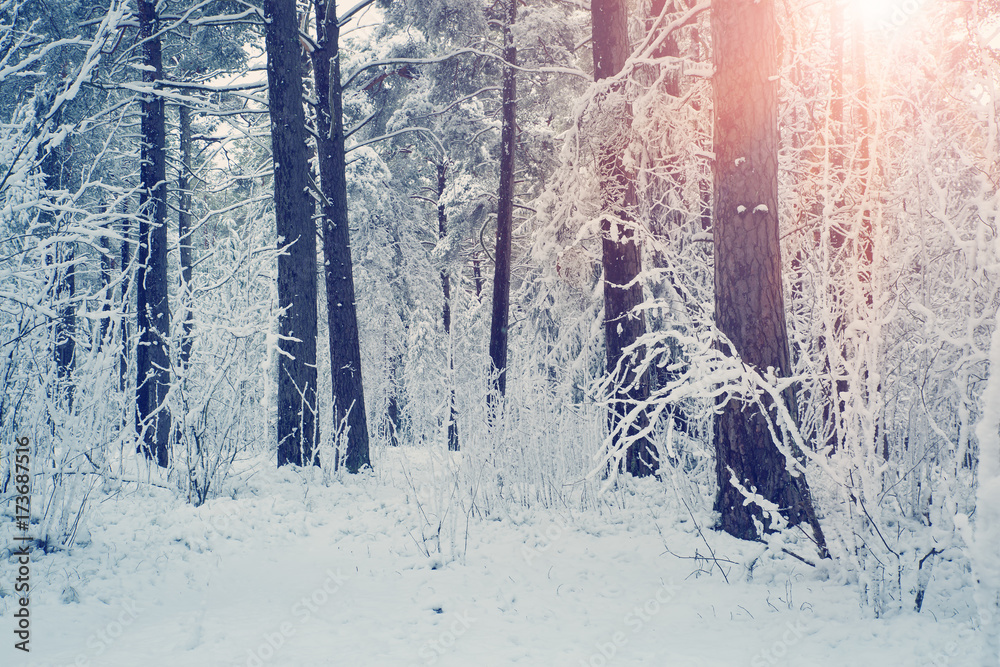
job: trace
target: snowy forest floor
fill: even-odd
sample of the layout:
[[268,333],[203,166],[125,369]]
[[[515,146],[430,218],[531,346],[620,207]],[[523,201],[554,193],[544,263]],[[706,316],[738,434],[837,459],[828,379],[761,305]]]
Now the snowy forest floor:
[[688,511],[668,483],[632,479],[587,508],[506,509],[485,520],[476,508],[438,491],[444,458],[408,446],[381,452],[375,474],[329,478],[323,470],[275,470],[271,461],[259,459],[230,495],[194,508],[169,489],[128,483],[112,491],[94,489],[89,514],[89,542],[65,552],[32,555],[31,654],[14,651],[9,622],[13,604],[9,557],[4,563],[2,606],[5,622],[0,665],[196,666],[489,666],[493,665],[730,667],[841,665],[880,667],[967,664],[978,640],[971,628],[972,600],[958,568],[936,567],[922,614],[912,612],[912,596],[881,620],[867,617],[859,607],[858,583],[838,565],[827,562],[813,567],[761,545],[741,542],[707,529],[708,512]]

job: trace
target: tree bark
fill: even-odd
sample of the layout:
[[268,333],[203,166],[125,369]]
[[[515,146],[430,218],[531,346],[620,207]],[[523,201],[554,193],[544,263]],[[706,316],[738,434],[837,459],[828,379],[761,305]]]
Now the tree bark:
[[[165,402],[170,384],[168,345],[170,318],[168,302],[166,202],[166,180],[165,119],[163,98],[153,92],[143,95],[141,130],[142,135],[140,200],[137,291],[137,419],[143,438],[140,450],[161,467],[167,467],[170,427],[170,415]],[[151,86],[163,78],[162,59],[160,38],[156,36],[158,21],[155,3],[150,0],[139,0],[140,38],[143,42],[143,82]]]
[[[628,411],[649,399],[650,386],[648,373],[637,373],[635,359],[642,357],[640,349],[626,358],[622,352],[646,333],[645,315],[634,311],[643,301],[643,288],[638,278],[642,270],[640,250],[636,238],[637,226],[634,220],[637,201],[634,176],[625,166],[624,155],[628,146],[631,123],[631,109],[628,105],[621,111],[625,117],[610,120],[618,125],[619,130],[599,138],[598,163],[602,194],[602,262],[604,274],[605,331],[607,372],[614,382],[608,419],[614,441],[627,445],[624,470],[639,477],[655,473],[659,466],[654,447],[647,437],[638,435],[648,424],[648,416],[643,409],[626,424]],[[619,74],[630,53],[627,26],[627,6],[624,0],[592,0],[592,43],[596,82]]]
[[278,261],[278,305],[286,309],[279,322],[277,465],[319,463],[313,452],[318,439],[316,345],[317,332],[316,229],[312,218],[313,202],[309,192],[308,156],[302,95],[301,56],[295,0],[268,0],[264,3],[272,149],[274,165],[274,206],[279,243],[288,248]]
[[315,5],[318,37],[317,46],[312,56],[317,101],[316,112],[318,158],[323,201],[321,206],[333,396],[334,422],[335,429],[345,422],[348,430],[344,463],[352,474],[370,465],[369,438],[362,378],[361,359],[350,241],[346,178],[345,147],[339,50],[339,29],[335,4],[317,0]]
[[400,435],[402,431],[402,414],[399,397],[399,382],[398,375],[403,362],[401,353],[394,353],[389,359],[389,394],[387,403],[386,416],[384,421],[387,440],[391,446],[398,446],[400,442]]
[[481,264],[480,259],[477,252],[474,251],[472,262],[474,286],[476,298],[481,301],[483,288],[483,282],[480,264]]
[[[505,396],[507,376],[511,249],[516,143],[516,71],[511,67],[505,67],[503,73],[502,96],[502,118],[499,192],[498,197],[494,284],[489,348],[494,390],[488,398],[491,405]],[[513,66],[517,65],[517,52],[513,40],[512,28],[516,21],[516,0],[507,0],[505,21],[503,27],[505,62]]]
[[56,323],[55,357],[61,396],[65,398],[67,411],[72,412],[75,392],[73,373],[75,362],[76,323],[76,309],[74,298],[76,293],[75,244],[66,244],[66,249],[61,260],[67,264],[57,291],[58,299],[61,303],[59,319]]
[[[128,362],[130,347],[130,337],[129,333],[130,323],[129,313],[130,299],[130,281],[129,272],[131,261],[129,243],[129,236],[131,232],[131,225],[128,216],[128,207],[126,202],[121,220],[121,233],[122,239],[120,247],[121,270],[123,275],[120,291],[121,305],[121,318],[120,322],[121,338],[121,348],[119,362],[119,386],[122,393],[126,392],[128,372]],[[122,418],[125,423],[129,422],[129,417]]]
[[[718,0],[713,4],[711,20],[715,70],[713,81],[715,105],[714,149],[715,155],[714,243],[715,255],[715,313],[718,329],[729,338],[743,362],[762,371],[772,367],[778,376],[788,376],[790,365],[782,286],[778,226],[778,154],[776,25],[772,0]],[[771,526],[756,503],[747,503],[730,478],[779,506],[792,526],[804,522],[812,525],[820,551],[826,555],[822,533],[813,511],[809,490],[804,475],[790,476],[785,458],[773,442],[766,415],[756,406],[723,397],[715,423],[716,466],[719,491],[714,507],[720,514],[720,528],[741,539],[758,540],[757,521],[766,530]],[[783,397],[794,416],[794,398],[790,393]]]
[[[75,352],[76,322],[76,308],[73,302],[76,290],[75,267],[75,242],[61,242],[55,244],[52,255],[46,255],[46,263],[52,263],[55,281],[54,298],[60,316],[54,320],[53,337],[53,356],[57,373],[57,395],[60,402],[65,402],[65,410],[72,412],[74,395],[73,372]],[[45,153],[42,162],[42,171],[45,175],[45,187],[54,201],[66,185],[63,181],[64,168],[62,151],[57,148]],[[58,232],[59,216],[45,211],[41,217],[49,227],[50,233]]]
[[194,322],[192,309],[193,299],[191,292],[191,284],[193,276],[193,240],[190,209],[192,201],[189,179],[191,171],[191,153],[192,137],[190,108],[183,104],[179,106],[180,146],[180,159],[178,186],[180,197],[178,217],[178,229],[181,278],[181,296],[185,312],[180,359],[181,365],[186,367],[190,359],[193,340],[192,335]]
[[[451,315],[450,278],[446,267],[442,267],[440,274],[443,296],[443,306],[442,321],[448,347],[447,351],[449,367],[449,408],[448,413],[447,436],[448,450],[453,451],[459,451],[457,424],[456,398],[454,380],[454,363],[451,332]],[[446,182],[447,165],[443,162],[437,165],[438,229],[438,239],[442,242],[447,236],[447,218],[443,198]]]
[[[102,301],[100,309],[100,315],[99,338],[97,342],[98,349],[102,349],[107,343],[106,339],[110,323],[111,310],[113,295],[112,281],[113,279],[114,257],[111,250],[111,241],[108,232],[112,224],[110,216],[102,226],[104,232],[99,239],[101,288]],[[108,210],[107,204],[101,204],[102,213],[107,214]]]

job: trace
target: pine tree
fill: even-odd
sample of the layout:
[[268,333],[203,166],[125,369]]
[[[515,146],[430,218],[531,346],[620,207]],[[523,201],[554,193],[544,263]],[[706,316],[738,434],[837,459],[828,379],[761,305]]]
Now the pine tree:
[[318,0],[315,5],[318,37],[312,56],[317,102],[316,108],[320,185],[323,195],[321,206],[329,336],[335,428],[347,427],[347,445],[343,460],[348,470],[354,474],[370,464],[369,439],[362,375],[359,333],[350,239],[347,193],[344,124],[339,49],[340,24],[334,3]]
[[302,94],[301,51],[294,0],[269,0],[263,5],[267,22],[266,40],[272,151],[274,167],[274,206],[279,244],[288,248],[278,259],[278,305],[286,310],[279,320],[280,352],[278,366],[278,465],[292,464],[302,465],[317,461],[313,454],[318,435],[316,419],[317,401],[316,341],[317,335],[316,232],[312,217],[313,201],[309,191],[309,168]]
[[[170,385],[170,368],[168,350],[170,315],[168,303],[166,194],[166,139],[164,99],[155,89],[145,91],[142,103],[142,147],[139,227],[138,231],[137,324],[139,338],[137,352],[137,414],[143,439],[140,450],[163,467],[168,466],[168,450],[170,431],[170,415],[165,401]],[[139,0],[140,37],[143,41],[143,82],[151,88],[164,77],[156,4],[150,0]]]
[[[655,473],[658,463],[651,442],[641,433],[648,425],[648,418],[641,408],[632,418],[628,413],[649,399],[650,388],[648,372],[637,371],[634,360],[642,353],[624,354],[646,331],[645,315],[635,310],[643,300],[642,284],[638,279],[642,269],[635,217],[637,198],[634,175],[626,166],[624,159],[631,121],[631,108],[626,104],[614,109],[621,116],[612,120],[618,130],[600,138],[598,160],[603,208],[602,231],[602,265],[604,272],[605,339],[607,372],[613,379],[609,425],[614,439],[628,443],[624,466],[627,472],[640,476]],[[620,72],[629,54],[627,4],[622,0],[595,0],[591,3],[594,76],[597,82],[613,77]]]
[[[500,155],[500,179],[498,196],[493,305],[489,350],[492,366],[492,372],[495,376],[494,387],[496,396],[503,397],[506,391],[508,347],[511,253],[511,240],[513,221],[514,182],[516,159],[516,112],[517,96],[516,73],[512,66],[503,69],[501,150]],[[504,61],[513,66],[517,66],[517,50],[513,41],[513,30],[517,14],[517,0],[508,0],[503,25]]]
[[[741,0],[720,0],[712,6],[715,118],[714,141],[715,159],[714,236],[715,262],[715,315],[718,328],[728,338],[743,362],[763,372],[770,368],[779,376],[788,376],[790,365],[781,274],[778,228],[778,123],[776,32],[773,0],[752,3]],[[719,490],[715,504],[722,530],[742,539],[759,539],[757,523],[768,529],[771,525],[758,503],[748,503],[737,484],[780,508],[791,525],[809,523],[822,553],[825,547],[804,474],[790,475],[785,457],[774,444],[768,416],[756,405],[746,405],[735,397],[723,397],[715,422],[716,467]],[[783,397],[794,416],[794,397],[789,393]]]

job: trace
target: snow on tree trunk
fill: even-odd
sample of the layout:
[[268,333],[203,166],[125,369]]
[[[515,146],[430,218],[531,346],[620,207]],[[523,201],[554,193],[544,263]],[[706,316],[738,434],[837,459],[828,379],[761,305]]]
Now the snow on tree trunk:
[[309,191],[308,154],[302,96],[301,53],[295,4],[292,0],[268,0],[264,7],[267,23],[266,40],[272,151],[274,167],[274,207],[279,244],[287,249],[278,259],[278,305],[286,309],[279,323],[277,458],[277,465],[318,463],[313,454],[318,435],[316,419],[317,399],[316,339],[317,335],[316,233],[312,215],[314,208]]
[[982,415],[976,427],[976,435],[979,446],[978,482],[974,528],[970,549],[974,575],[979,583],[976,595],[984,641],[982,665],[992,667],[1000,663],[1000,543],[1000,310],[996,314],[989,352],[990,373],[982,398]]
[[190,360],[192,344],[193,320],[191,285],[193,274],[193,231],[191,227],[191,207],[192,199],[189,187],[189,176],[192,172],[191,155],[192,137],[190,109],[187,105],[182,104],[179,109],[180,148],[181,160],[179,167],[178,186],[180,197],[178,221],[179,252],[181,272],[181,296],[185,311],[180,359],[182,365],[186,366]]
[[[447,341],[449,372],[447,442],[449,451],[458,451],[459,447],[454,369],[454,358],[453,339],[451,333],[451,283],[449,273],[445,265],[440,272],[443,297],[442,323]],[[437,165],[437,190],[438,204],[437,208],[438,222],[438,240],[443,242],[447,237],[447,218],[444,201],[444,194],[446,183],[447,165],[443,161]]]
[[[642,271],[635,216],[637,201],[634,174],[626,167],[624,159],[628,144],[631,124],[631,106],[612,101],[621,95],[620,84],[611,84],[602,94],[609,103],[608,120],[616,129],[599,138],[598,163],[601,185],[603,215],[601,223],[606,359],[607,372],[614,379],[608,420],[615,446],[626,446],[625,470],[634,475],[649,475],[659,468],[651,442],[641,433],[648,425],[648,417],[643,409],[629,418],[628,413],[648,400],[650,389],[648,373],[635,371],[636,360],[643,356],[639,350],[627,356],[623,352],[646,333],[645,315],[634,310],[643,300],[642,284],[638,279]],[[591,4],[594,75],[597,82],[618,75],[629,55],[627,4],[621,0],[595,0]]]
[[[167,467],[170,421],[166,400],[170,384],[170,367],[167,347],[170,325],[168,301],[166,203],[166,140],[164,99],[148,89],[143,96],[141,130],[142,136],[140,206],[138,238],[137,315],[138,342],[137,353],[137,425],[144,439],[139,449],[161,467]],[[152,88],[163,76],[162,57],[156,4],[148,0],[139,0],[140,36],[143,41],[143,83]]]
[[318,38],[312,56],[317,102],[316,106],[318,159],[323,201],[321,205],[329,338],[333,392],[334,428],[347,428],[347,442],[344,463],[352,474],[370,465],[369,438],[362,377],[360,345],[350,240],[346,177],[345,144],[339,50],[339,27],[334,4],[319,0],[315,4]]
[[[715,315],[718,328],[731,341],[743,362],[763,373],[770,369],[778,376],[788,376],[790,366],[781,274],[778,228],[778,123],[776,32],[773,0],[752,3],[741,0],[721,0],[713,3],[711,21],[715,73],[713,80],[715,106],[714,148],[715,154],[714,248],[715,252]],[[811,523],[821,552],[825,552],[822,534],[814,514],[809,489],[803,474],[790,475],[788,462],[774,443],[768,417],[759,407],[725,395],[715,421],[716,470],[719,489],[715,505],[722,529],[740,539],[758,539],[762,529],[771,528],[764,506],[781,508],[790,524]],[[794,397],[788,392],[783,398],[794,416]],[[748,492],[763,501],[745,503]]]
[[[516,71],[511,67],[506,67],[503,72],[500,180],[498,195],[494,285],[490,341],[489,347],[495,392],[491,397],[503,397],[506,391],[510,289],[511,246],[516,139]],[[504,62],[517,66],[517,51],[513,41],[512,29],[516,21],[516,0],[508,0],[503,28],[504,44]]]

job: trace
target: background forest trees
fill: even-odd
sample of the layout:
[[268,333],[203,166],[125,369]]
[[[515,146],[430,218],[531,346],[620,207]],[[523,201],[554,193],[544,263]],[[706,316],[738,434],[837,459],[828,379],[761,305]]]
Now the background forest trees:
[[[141,481],[176,488],[197,505],[228,491],[264,456],[286,463],[322,462],[328,474],[366,469],[387,445],[452,450],[462,489],[489,507],[588,504],[632,474],[659,473],[707,517],[715,505],[723,529],[773,544],[803,520],[823,528],[787,547],[808,561],[826,553],[857,575],[864,607],[876,615],[920,603],[937,559],[962,559],[978,574],[984,606],[994,604],[1000,580],[987,554],[998,552],[995,383],[990,361],[997,358],[997,47],[992,4],[930,3],[907,15],[870,13],[853,4],[790,2],[773,8],[774,39],[741,40],[726,12],[742,3],[651,2],[590,4],[542,0],[519,4],[459,0],[335,5],[160,2],[152,19],[148,2],[74,0],[55,6],[10,0],[0,3],[0,422],[4,451],[0,493],[10,494],[12,438],[28,434],[33,442],[41,540],[53,550],[73,544],[95,489]],[[747,425],[772,477],[796,499],[717,457],[719,440]],[[731,86],[725,64],[754,41],[758,86]],[[736,87],[742,108],[761,102],[762,132],[725,118]],[[725,512],[748,501],[761,508],[731,524]],[[140,446],[159,466],[134,456]]]

